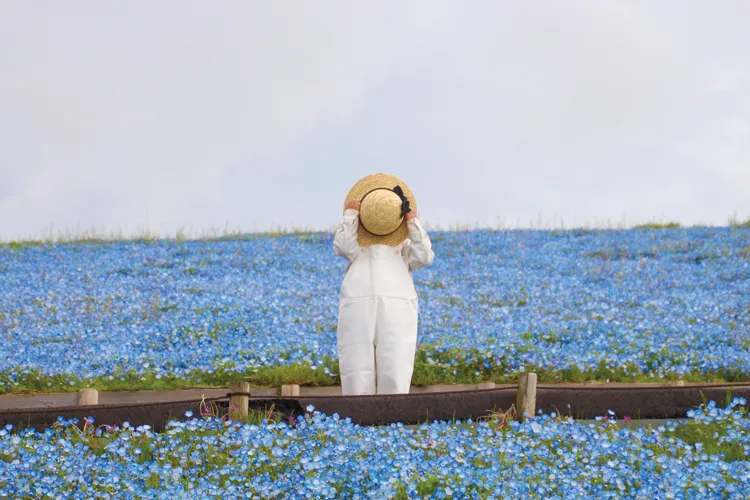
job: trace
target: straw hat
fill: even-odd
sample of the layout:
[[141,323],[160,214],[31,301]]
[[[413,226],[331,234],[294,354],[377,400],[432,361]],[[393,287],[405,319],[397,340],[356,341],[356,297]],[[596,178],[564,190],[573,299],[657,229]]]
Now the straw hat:
[[402,211],[404,203],[400,192],[408,202],[408,206],[412,211],[416,211],[416,200],[411,190],[402,180],[390,174],[380,173],[367,176],[361,179],[351,188],[344,202],[344,206],[352,201],[360,201],[361,205],[359,217],[358,242],[360,246],[368,246],[376,244],[396,246],[402,243],[408,236],[408,229]]

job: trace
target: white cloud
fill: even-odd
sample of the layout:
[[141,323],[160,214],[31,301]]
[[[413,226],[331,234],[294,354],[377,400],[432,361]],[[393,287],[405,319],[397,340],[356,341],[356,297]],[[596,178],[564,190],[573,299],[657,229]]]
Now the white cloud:
[[750,11],[744,2],[701,3],[603,2],[472,2],[470,6],[452,2],[298,3],[291,9],[278,3],[220,2],[163,2],[96,3],[92,2],[4,3],[0,8],[0,69],[11,78],[0,78],[0,238],[39,234],[47,227],[98,226],[129,231],[145,225],[167,232],[186,227],[237,226],[259,230],[277,225],[327,227],[337,220],[345,192],[359,176],[382,170],[401,174],[415,190],[428,223],[493,223],[499,216],[511,223],[556,215],[568,221],[664,218],[721,223],[735,210],[746,216],[750,197],[748,119],[750,35],[745,28]]

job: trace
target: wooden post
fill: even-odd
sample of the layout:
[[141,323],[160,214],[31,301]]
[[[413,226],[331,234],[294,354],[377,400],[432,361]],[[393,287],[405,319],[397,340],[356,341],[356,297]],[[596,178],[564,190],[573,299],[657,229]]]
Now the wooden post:
[[534,417],[536,410],[536,395],[537,377],[535,373],[522,373],[519,377],[519,383],[518,387],[516,408],[517,414],[517,419],[522,422],[524,419],[524,412],[529,417]]
[[281,385],[281,397],[298,397],[300,394],[300,389],[299,385],[295,384],[288,385]]
[[[230,406],[229,419],[236,422],[247,423],[248,419],[249,399],[249,395],[235,395],[230,397]],[[249,393],[250,387],[249,382],[243,381],[230,385],[230,392],[240,392]]]
[[98,403],[98,390],[89,388],[85,388],[78,391],[78,406],[97,405]]
[[484,382],[479,384],[478,383],[477,388],[478,390],[493,389],[497,386],[494,382]]

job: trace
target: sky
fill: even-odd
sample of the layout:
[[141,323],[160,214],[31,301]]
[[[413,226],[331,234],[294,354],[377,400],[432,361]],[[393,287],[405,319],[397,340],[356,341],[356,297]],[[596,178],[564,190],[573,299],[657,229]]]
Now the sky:
[[345,1],[291,2],[133,0],[128,2],[0,0],[0,239],[18,239],[81,231],[173,234],[182,227],[189,235],[219,230],[262,231],[277,228],[331,230],[340,220],[347,191],[360,177],[380,171],[398,175],[415,192],[420,220],[430,228],[473,227],[556,227],[624,225],[653,221],[725,225],[730,216],[750,217],[750,1],[600,0]]

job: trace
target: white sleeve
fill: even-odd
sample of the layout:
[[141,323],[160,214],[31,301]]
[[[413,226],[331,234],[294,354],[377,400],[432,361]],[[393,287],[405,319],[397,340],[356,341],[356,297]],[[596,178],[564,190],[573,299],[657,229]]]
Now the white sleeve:
[[409,230],[409,243],[404,247],[405,251],[405,257],[411,271],[416,270],[429,265],[434,261],[434,251],[432,250],[431,241],[428,235],[417,218],[407,220],[407,226]]
[[357,210],[349,209],[345,211],[344,217],[337,230],[334,237],[334,253],[351,261],[358,255],[360,249],[357,238],[359,221],[359,213]]

